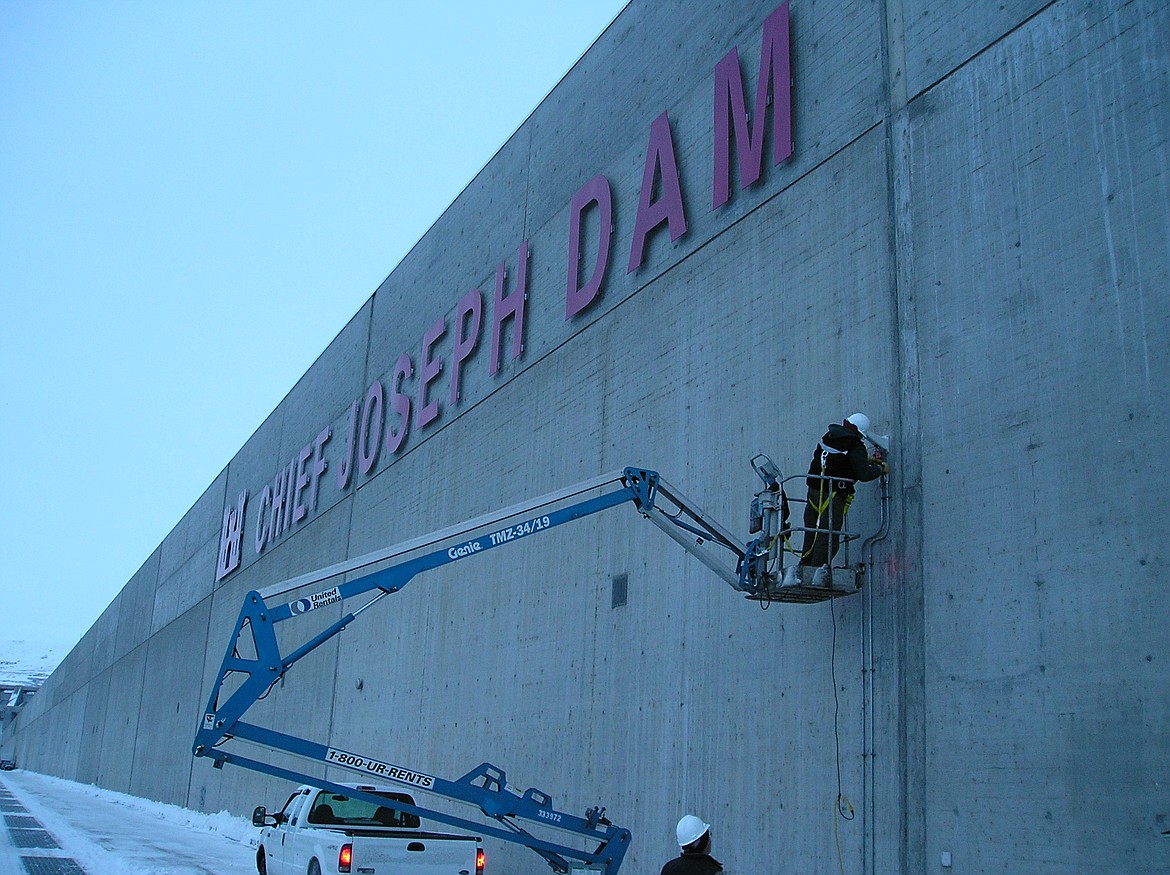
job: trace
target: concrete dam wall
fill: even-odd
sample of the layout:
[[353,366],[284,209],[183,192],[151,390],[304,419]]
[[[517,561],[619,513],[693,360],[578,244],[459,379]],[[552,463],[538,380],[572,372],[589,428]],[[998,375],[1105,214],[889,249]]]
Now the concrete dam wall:
[[[737,594],[630,508],[618,508],[422,575],[304,659],[248,714],[251,722],[454,779],[487,760],[574,812],[599,803],[634,835],[625,870],[652,874],[675,852],[673,823],[690,810],[714,824],[715,855],[734,871],[894,872],[1165,872],[1170,854],[1170,626],[1166,618],[1169,500],[1150,478],[1170,424],[1170,7],[1160,0],[1010,0],[1000,3],[871,0],[689,3],[633,1],[418,242],[163,541],[14,723],[12,743],[21,767],[206,811],[281,805],[290,784],[192,757],[191,744],[245,594],[631,464],[654,469],[745,538],[757,451],[798,475],[827,425],[859,409],[891,440],[890,527],[859,594],[815,605],[760,605]],[[357,605],[327,604],[281,627],[291,648]],[[522,847],[488,842],[490,870],[543,873],[546,864]],[[879,486],[860,485],[850,528],[879,529]],[[352,781],[350,773],[308,764],[314,775]]]

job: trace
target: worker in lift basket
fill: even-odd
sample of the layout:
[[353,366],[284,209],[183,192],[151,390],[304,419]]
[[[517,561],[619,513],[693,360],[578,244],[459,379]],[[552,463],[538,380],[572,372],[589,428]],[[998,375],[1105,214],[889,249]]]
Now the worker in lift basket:
[[783,582],[785,586],[805,585],[822,586],[831,584],[829,567],[839,548],[844,519],[855,492],[854,481],[871,481],[888,472],[889,466],[880,447],[875,447],[872,457],[867,451],[864,440],[870,427],[870,419],[864,413],[853,413],[840,424],[831,424],[814,451],[807,481],[807,501],[804,513],[804,542],[799,564],[791,566],[786,570]]
[[722,864],[710,856],[711,845],[710,826],[695,815],[687,814],[680,819],[676,828],[676,836],[681,852],[680,856],[671,859],[662,867],[661,875],[715,875],[723,871]]

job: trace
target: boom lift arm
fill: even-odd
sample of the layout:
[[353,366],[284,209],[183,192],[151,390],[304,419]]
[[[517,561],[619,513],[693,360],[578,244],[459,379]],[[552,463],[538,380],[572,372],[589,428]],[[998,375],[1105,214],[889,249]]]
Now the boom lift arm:
[[[779,473],[765,455],[751,460],[766,485],[753,502],[752,517],[758,536],[744,546],[653,471],[630,467],[404,543],[303,575],[246,596],[196,736],[193,754],[212,759],[216,768],[229,763],[297,782],[362,797],[362,791],[240,755],[220,747],[233,738],[359,773],[369,779],[384,779],[475,806],[501,827],[474,822],[443,812],[395,802],[392,807],[455,827],[526,845],[544,858],[557,873],[569,872],[569,858],[615,875],[628,848],[630,833],[606,820],[603,808],[590,808],[583,818],[555,809],[550,796],[536,789],[521,791],[508,784],[504,770],[485,762],[455,782],[244,722],[243,716],[294,664],[339,633],[378,600],[405,587],[416,575],[628,502],[737,591],[752,599],[767,600],[775,593],[777,545],[781,535]],[[328,605],[370,592],[374,596],[289,653],[281,654],[275,625]],[[533,836],[522,820],[572,833],[594,845],[590,851]],[[363,573],[336,586],[288,601],[281,600],[293,591],[358,571]],[[367,797],[374,804],[388,804],[384,798]],[[241,644],[255,655],[241,655]]]

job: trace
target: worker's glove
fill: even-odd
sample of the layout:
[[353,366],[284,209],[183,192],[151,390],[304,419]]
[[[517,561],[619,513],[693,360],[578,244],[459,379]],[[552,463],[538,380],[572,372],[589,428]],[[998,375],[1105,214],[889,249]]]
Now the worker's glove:
[[887,461],[882,460],[880,463],[883,475],[889,475],[890,467]]

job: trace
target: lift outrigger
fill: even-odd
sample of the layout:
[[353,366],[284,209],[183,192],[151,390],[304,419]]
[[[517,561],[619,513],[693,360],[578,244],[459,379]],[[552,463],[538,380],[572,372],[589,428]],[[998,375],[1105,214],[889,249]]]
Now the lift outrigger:
[[[298,661],[338,634],[377,601],[404,588],[415,576],[628,502],[738,592],[756,602],[815,602],[857,593],[865,567],[835,567],[830,586],[781,587],[788,539],[795,530],[787,525],[788,500],[779,471],[768,457],[759,453],[751,464],[765,484],[751,504],[751,539],[745,545],[654,472],[639,468],[626,468],[460,524],[248,593],[197,731],[193,754],[212,759],[215,769],[229,764],[365,799],[363,791],[241,755],[222,747],[233,738],[375,778],[391,781],[473,806],[502,826],[496,827],[416,805],[394,803],[396,809],[466,830],[525,845],[543,857],[558,874],[584,867],[615,875],[629,846],[630,832],[609,822],[602,807],[592,807],[581,817],[555,809],[551,796],[537,789],[519,790],[508,783],[504,770],[486,762],[454,781],[248,723],[241,719]],[[368,592],[374,596],[286,655],[277,642],[276,624]],[[568,832],[588,841],[593,849],[581,849],[533,835],[522,821]],[[338,585],[284,601],[294,591],[359,571],[364,573]],[[838,532],[846,546],[857,534]],[[385,798],[369,796],[371,804],[387,805]],[[881,525],[885,528],[884,487]]]

